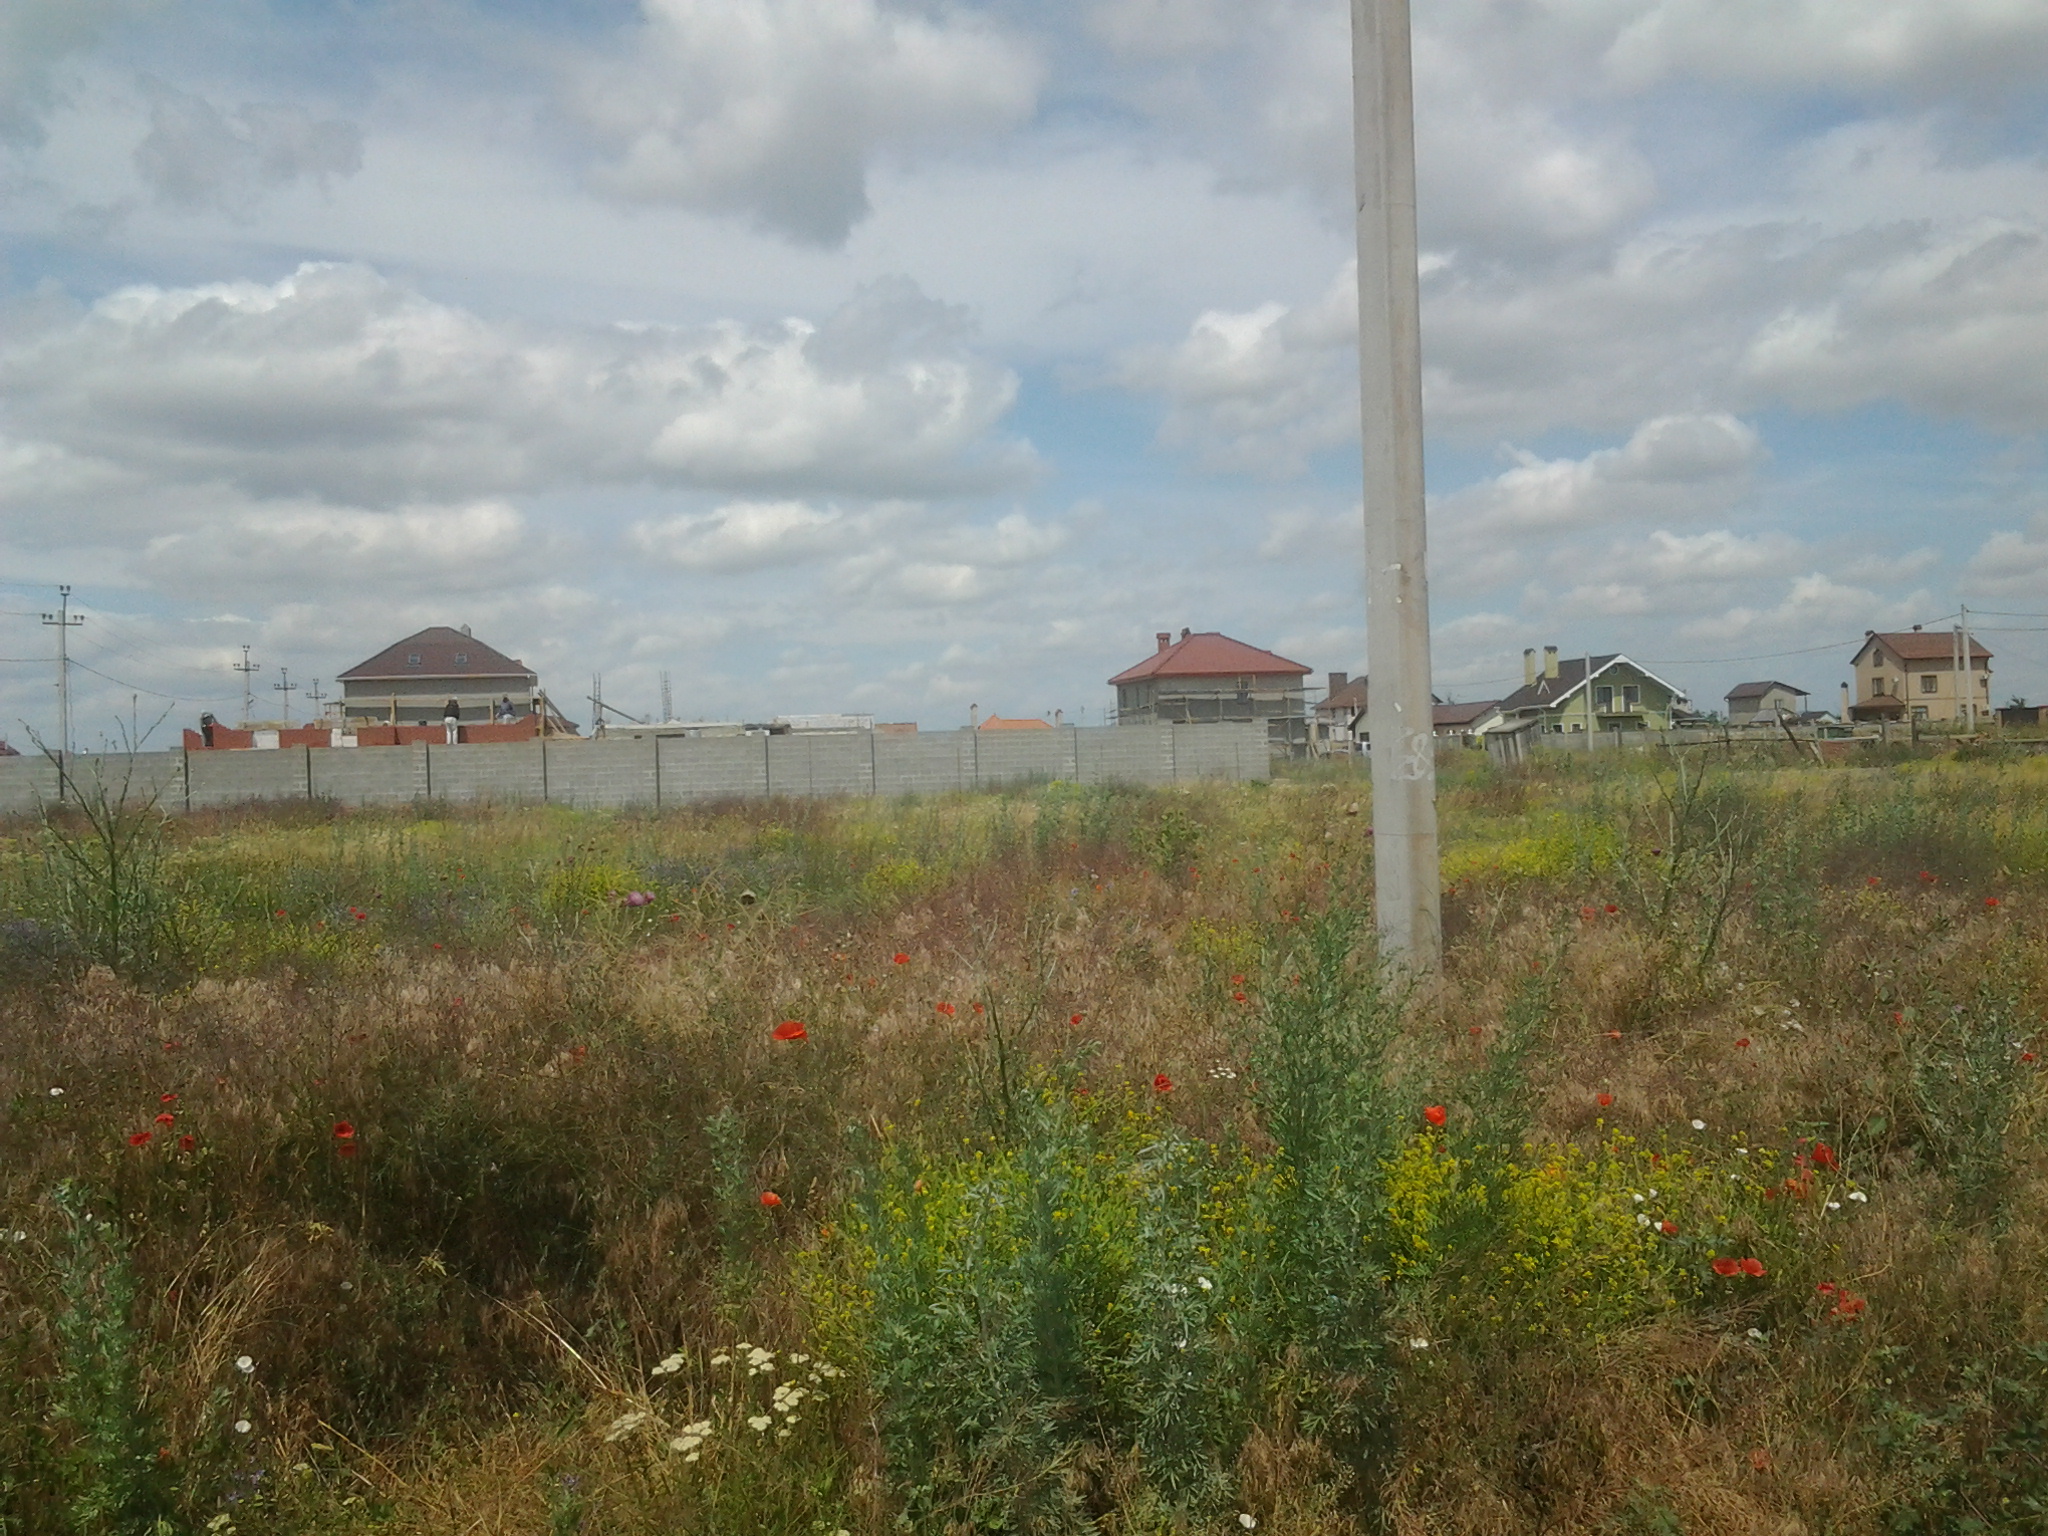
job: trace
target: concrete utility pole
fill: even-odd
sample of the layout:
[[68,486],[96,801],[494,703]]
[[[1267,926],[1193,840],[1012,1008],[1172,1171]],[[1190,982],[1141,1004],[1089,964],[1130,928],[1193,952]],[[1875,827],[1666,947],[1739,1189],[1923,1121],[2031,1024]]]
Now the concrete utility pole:
[[249,728],[253,720],[253,689],[251,677],[255,671],[261,670],[261,666],[252,662],[250,658],[250,646],[243,645],[243,662],[233,665],[232,669],[243,675],[244,687],[244,706],[241,726],[245,729]]
[[272,685],[274,691],[283,693],[283,724],[289,728],[291,721],[291,693],[300,687],[289,680],[288,667],[280,666],[280,681]]
[[307,691],[308,700],[314,712],[313,720],[317,720],[324,717],[323,702],[331,696],[321,690],[320,681],[316,677]]
[[1965,730],[1973,735],[1976,729],[1975,678],[1967,605],[1959,605],[1960,646],[1963,669],[1961,676],[1965,702],[1963,716]]
[[1442,956],[1425,524],[1412,63],[1408,0],[1352,0],[1362,430],[1363,434],[1368,698],[1378,934],[1383,952],[1417,974],[1435,974]]
[[85,617],[69,615],[68,600],[72,588],[68,585],[59,585],[60,607],[56,614],[44,612],[41,616],[41,623],[57,628],[57,684],[59,707],[59,749],[60,765],[66,763],[72,752],[70,698],[68,671],[68,630],[83,624]]

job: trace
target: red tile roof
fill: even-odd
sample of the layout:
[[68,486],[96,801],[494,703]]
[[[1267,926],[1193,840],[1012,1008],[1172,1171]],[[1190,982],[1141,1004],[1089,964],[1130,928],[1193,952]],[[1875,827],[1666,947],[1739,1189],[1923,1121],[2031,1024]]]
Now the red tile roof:
[[[482,642],[449,626],[432,626],[398,642],[360,664],[339,674],[340,681],[421,678],[469,677],[524,681],[523,685],[537,682],[537,677],[523,662],[507,657]],[[417,665],[410,660],[417,655]]]
[[1051,723],[1044,720],[1033,718],[1007,718],[992,715],[978,725],[980,730],[1028,730],[1051,729]]
[[1150,678],[1293,674],[1306,676],[1312,668],[1215,632],[1188,633],[1180,641],[1168,644],[1138,664],[1108,680],[1111,686]]

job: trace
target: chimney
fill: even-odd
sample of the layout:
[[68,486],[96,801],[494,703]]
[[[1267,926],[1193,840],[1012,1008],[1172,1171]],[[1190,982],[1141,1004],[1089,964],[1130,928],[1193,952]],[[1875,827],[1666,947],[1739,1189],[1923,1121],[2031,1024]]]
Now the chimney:
[[1333,696],[1347,686],[1349,680],[1346,671],[1330,671],[1328,675],[1328,695]]
[[1920,624],[1914,624],[1912,627],[1913,632],[1922,632],[1923,626]]
[[1524,648],[1524,686],[1533,686],[1538,676],[1538,669],[1536,657],[1536,652],[1534,648]]
[[1183,642],[1189,639],[1191,634],[1191,630],[1184,626],[1180,633],[1180,638]]
[[978,704],[970,704],[970,729],[979,729]]
[[1155,637],[1157,644],[1157,652],[1163,652],[1168,649],[1172,642],[1172,638],[1169,632],[1157,632]]
[[471,627],[467,624],[463,624],[460,631],[464,637],[472,637]]
[[1852,701],[1851,697],[1850,686],[1847,681],[1843,681],[1840,685],[1841,711],[1840,719],[1845,725],[1849,721]]
[[1053,720],[1056,727],[1063,724],[1063,709],[1056,709],[1053,713]]
[[1546,645],[1543,649],[1544,658],[1543,667],[1543,674],[1546,679],[1555,680],[1559,679],[1559,648],[1555,645]]

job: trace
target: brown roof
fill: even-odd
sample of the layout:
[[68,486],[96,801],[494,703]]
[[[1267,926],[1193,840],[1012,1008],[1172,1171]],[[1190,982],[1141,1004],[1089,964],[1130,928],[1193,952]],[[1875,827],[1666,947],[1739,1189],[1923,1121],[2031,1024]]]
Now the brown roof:
[[1470,725],[1498,708],[1499,700],[1487,700],[1462,703],[1436,703],[1433,708],[1433,725],[1438,729]]
[[1780,690],[1799,697],[1809,697],[1809,691],[1780,681],[1772,680],[1739,683],[1723,697],[1729,702],[1765,697],[1774,690]]
[[[1876,644],[1881,643],[1886,651],[1905,661],[1951,661],[1954,655],[1954,632],[1950,630],[1914,630],[1906,632],[1867,632],[1866,640],[1854,659],[1859,660]],[[1973,661],[1990,659],[1991,653],[1972,636],[1971,655]]]
[[1023,730],[1052,729],[1050,723],[1042,719],[1030,718],[1008,718],[992,715],[978,725],[980,730]]
[[1317,705],[1318,712],[1333,715],[1362,713],[1368,706],[1368,676],[1360,676],[1350,680],[1343,686],[1328,693],[1327,697]]
[[1108,680],[1113,685],[1149,678],[1174,677],[1205,677],[1285,673],[1306,676],[1312,668],[1215,632],[1185,633],[1180,641],[1166,644],[1145,660]]
[[512,659],[457,629],[435,625],[414,634],[338,675],[341,681],[455,677],[518,681],[522,687],[537,683],[537,675],[518,660]]

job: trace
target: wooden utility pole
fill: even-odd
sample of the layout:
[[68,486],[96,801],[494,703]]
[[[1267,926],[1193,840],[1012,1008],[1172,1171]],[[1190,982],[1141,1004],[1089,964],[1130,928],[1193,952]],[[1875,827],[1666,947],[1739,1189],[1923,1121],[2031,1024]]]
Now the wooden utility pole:
[[1374,823],[1377,926],[1382,952],[1416,974],[1435,974],[1441,961],[1440,881],[1435,800],[1435,752],[1427,586],[1412,64],[1408,0],[1352,0],[1360,355],[1364,477],[1368,707]]

